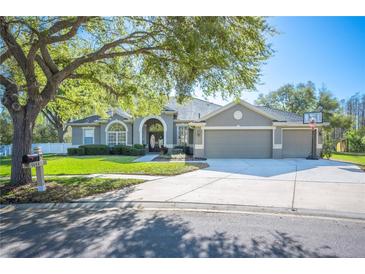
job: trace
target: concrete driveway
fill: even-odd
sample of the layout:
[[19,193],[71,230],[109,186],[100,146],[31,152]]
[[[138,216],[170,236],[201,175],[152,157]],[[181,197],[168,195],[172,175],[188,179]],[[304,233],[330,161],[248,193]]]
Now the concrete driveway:
[[147,182],[130,189],[106,194],[92,198],[92,200],[115,201],[174,202],[254,206],[312,210],[360,214],[365,214],[365,174],[358,166],[340,162],[325,160],[314,161],[302,159],[211,159],[207,161],[210,167],[206,169],[180,175]]

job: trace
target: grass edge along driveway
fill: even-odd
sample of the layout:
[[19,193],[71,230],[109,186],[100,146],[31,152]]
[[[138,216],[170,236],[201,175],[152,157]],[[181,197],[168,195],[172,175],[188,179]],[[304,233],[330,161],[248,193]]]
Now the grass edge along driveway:
[[352,163],[358,165],[365,171],[365,154],[349,153],[340,153],[336,152],[334,153],[333,153],[330,159],[332,160],[345,162]]
[[[165,175],[167,176],[176,175],[207,167],[208,165],[204,163],[165,162],[132,162],[138,157],[114,155],[90,156],[62,156],[46,155],[47,164],[45,167],[45,175],[77,175],[100,174],[108,174],[112,173],[121,174],[160,175]],[[0,158],[0,176],[5,177],[10,176],[11,164],[11,158]],[[34,176],[35,174],[35,169],[32,169]]]
[[46,182],[47,188],[45,192],[38,192],[36,188],[36,183],[23,185],[24,186],[15,186],[15,187],[5,183],[0,183],[0,204],[34,203],[58,203],[67,202],[84,197],[116,190],[120,189],[145,182],[139,179],[114,179],[96,178],[74,177],[69,178],[46,178]]

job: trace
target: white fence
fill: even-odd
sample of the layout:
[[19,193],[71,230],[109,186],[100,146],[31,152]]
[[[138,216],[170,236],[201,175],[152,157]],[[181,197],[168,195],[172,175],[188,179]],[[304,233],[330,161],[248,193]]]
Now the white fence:
[[[37,144],[32,144],[32,152],[35,147],[41,147],[42,150],[44,154],[52,153],[57,154],[65,154],[67,153],[67,149],[73,147],[78,147],[77,145],[73,145],[70,143],[39,143]],[[0,144],[0,155],[5,156],[11,155],[12,147],[12,145],[5,145],[1,146]]]

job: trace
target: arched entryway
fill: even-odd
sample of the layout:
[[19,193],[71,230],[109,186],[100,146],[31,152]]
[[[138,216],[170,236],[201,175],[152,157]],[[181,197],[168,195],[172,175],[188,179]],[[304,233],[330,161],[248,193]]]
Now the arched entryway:
[[166,145],[166,125],[164,121],[159,117],[145,117],[147,118],[143,119],[140,125],[140,142],[146,145],[147,145],[149,153],[150,152],[160,152],[161,147]]

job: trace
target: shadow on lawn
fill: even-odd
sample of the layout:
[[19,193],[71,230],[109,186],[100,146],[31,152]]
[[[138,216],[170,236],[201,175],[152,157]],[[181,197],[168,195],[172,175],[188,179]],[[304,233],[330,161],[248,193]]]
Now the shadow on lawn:
[[[304,248],[300,241],[286,233],[274,230],[269,240],[264,237],[252,238],[248,244],[242,244],[236,236],[230,236],[226,233],[216,231],[207,236],[192,235],[192,230],[189,223],[177,215],[164,215],[159,213],[144,216],[133,211],[119,210],[109,210],[87,211],[83,209],[59,211],[17,211],[2,214],[1,223],[1,247],[0,256],[5,257],[333,257],[329,252],[330,248],[325,246],[314,250]],[[244,226],[241,231],[244,233]]]

